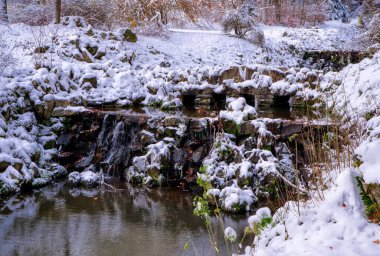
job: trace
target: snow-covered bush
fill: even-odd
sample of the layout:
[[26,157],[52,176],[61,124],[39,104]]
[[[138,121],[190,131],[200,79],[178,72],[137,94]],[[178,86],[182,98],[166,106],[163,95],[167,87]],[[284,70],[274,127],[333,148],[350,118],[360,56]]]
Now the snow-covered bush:
[[236,35],[241,38],[244,38],[248,32],[254,30],[255,26],[256,25],[254,21],[250,16],[246,16],[239,10],[232,10],[234,11],[227,12],[224,18],[223,19],[222,24],[224,31],[224,32],[229,33],[232,29]]
[[85,0],[86,1],[68,0],[70,1],[65,1],[63,11],[63,16],[78,16],[82,17],[93,26],[97,28],[107,29],[111,29],[125,24],[121,24],[116,18],[115,15],[116,5],[111,1],[99,0],[95,1],[91,1]]
[[44,25],[48,24],[52,21],[53,17],[53,12],[50,5],[44,5],[32,3],[27,4],[17,4],[13,5],[11,10],[9,14],[9,18],[11,23],[23,23],[34,26],[39,25]]
[[6,43],[2,38],[0,34],[0,74],[1,76],[4,71],[4,70],[12,66],[16,63],[16,60],[13,55],[13,51],[14,47],[9,47]]
[[373,17],[371,22],[370,22],[368,30],[365,34],[368,39],[373,43],[380,43],[380,14],[378,14]]

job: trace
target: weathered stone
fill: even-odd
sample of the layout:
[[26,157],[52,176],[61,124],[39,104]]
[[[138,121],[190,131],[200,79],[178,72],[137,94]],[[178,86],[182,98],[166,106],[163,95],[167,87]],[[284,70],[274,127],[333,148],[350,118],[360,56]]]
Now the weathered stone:
[[151,133],[146,131],[142,131],[141,134],[140,139],[140,143],[141,141],[142,145],[146,146],[151,144],[156,143],[156,138],[155,140],[154,134]]
[[195,108],[198,109],[198,108],[211,109],[211,107],[215,104],[213,96],[209,94],[200,94],[202,95],[198,95],[195,100]]
[[166,127],[164,131],[165,136],[170,137],[175,137],[175,136],[177,132],[177,128],[173,127]]
[[98,49],[96,54],[95,57],[95,58],[99,60],[106,55],[106,53],[105,49]]
[[94,63],[94,61],[93,57],[86,49],[82,49],[82,58],[85,62],[90,63]]
[[96,74],[91,73],[87,73],[89,74],[85,74],[82,78],[81,83],[83,85],[87,83],[91,84],[92,88],[97,88],[97,78]]
[[271,77],[273,83],[274,83],[281,80],[285,78],[285,72],[281,71],[283,70],[275,69],[270,69],[265,71],[264,70],[263,75],[267,75],[267,76]]
[[222,71],[222,72],[220,76],[220,80],[219,83],[221,84],[226,80],[232,80],[235,82],[242,82],[243,80],[243,78],[241,76],[241,72],[240,67],[230,67],[232,68]]
[[175,126],[177,126],[184,123],[183,119],[179,118],[181,117],[173,116],[169,116],[171,117],[165,117],[165,120],[164,118],[163,123],[164,127]]
[[80,186],[82,178],[81,174],[78,172],[73,172],[69,174],[69,177],[68,182],[70,186]]
[[160,174],[160,169],[155,165],[151,165],[147,167],[146,171],[149,176],[155,179],[159,179],[158,178]]
[[203,159],[204,149],[203,147],[199,147],[198,149],[193,152],[192,159],[194,163],[201,163]]
[[269,109],[272,105],[273,107],[274,100],[274,96],[271,94],[261,94],[259,95],[255,95],[255,100],[256,108],[261,110],[265,109]]
[[240,127],[240,135],[246,136],[249,135],[253,135],[257,133],[257,129],[256,125],[254,125],[251,121],[247,121],[243,123],[242,123]]
[[81,173],[81,179],[80,183],[82,186],[89,187],[95,187],[99,185],[100,185],[101,180],[100,175],[98,175],[93,172],[88,170],[89,171],[83,171],[85,172]]
[[290,102],[289,103],[292,108],[305,108],[306,106],[306,102],[303,98],[299,97],[295,97],[295,96],[290,98]]
[[284,138],[286,138],[302,131],[303,125],[298,123],[286,123],[285,125],[284,123],[281,129],[281,136]]

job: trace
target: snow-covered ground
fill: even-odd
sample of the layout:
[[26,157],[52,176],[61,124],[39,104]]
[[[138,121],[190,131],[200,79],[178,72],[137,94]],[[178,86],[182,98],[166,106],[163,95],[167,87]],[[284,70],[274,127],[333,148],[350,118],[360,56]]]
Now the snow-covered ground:
[[346,125],[356,124],[364,127],[361,142],[356,152],[363,163],[357,168],[348,168],[342,171],[334,171],[329,187],[324,193],[323,200],[314,197],[298,206],[295,202],[288,202],[285,207],[281,208],[274,214],[273,219],[275,224],[265,229],[261,235],[255,239],[255,248],[246,247],[246,255],[372,255],[379,255],[380,249],[380,228],[378,224],[370,224],[364,213],[364,207],[360,197],[355,177],[362,176],[367,184],[380,184],[379,154],[380,146],[380,101],[380,52],[372,60],[367,59],[358,64],[350,65],[339,73],[329,73],[326,77],[334,77],[335,83],[331,82],[325,87],[327,100],[346,120]]
[[[376,241],[380,240],[379,226],[368,223],[363,212],[363,208],[353,177],[361,174],[368,183],[380,183],[379,159],[380,139],[379,103],[380,95],[380,54],[359,64],[351,65],[337,73],[331,72],[326,74],[315,70],[296,68],[302,61],[296,53],[303,50],[349,50],[353,48],[346,43],[357,33],[354,24],[331,23],[318,28],[304,29],[277,27],[263,27],[266,38],[265,48],[219,32],[172,30],[168,39],[140,37],[136,43],[124,42],[120,31],[110,32],[98,31],[87,27],[79,28],[71,26],[47,26],[42,29],[19,24],[0,26],[0,34],[9,46],[15,45],[14,54],[18,64],[6,70],[0,78],[1,89],[0,94],[0,192],[17,192],[22,184],[32,182],[36,187],[45,184],[58,177],[67,175],[67,171],[51,162],[57,152],[53,142],[63,126],[60,119],[51,117],[53,110],[83,111],[86,104],[114,103],[119,106],[129,106],[138,103],[146,106],[159,101],[174,109],[180,106],[179,93],[181,87],[210,87],[205,78],[209,77],[233,66],[245,66],[256,67],[258,71],[244,83],[229,81],[232,86],[265,86],[274,91],[290,91],[300,93],[305,99],[320,97],[343,116],[345,121],[359,122],[366,132],[357,152],[363,163],[358,169],[348,169],[335,175],[325,194],[325,199],[317,203],[311,200],[301,207],[299,216],[286,207],[275,214],[276,225],[263,231],[261,236],[257,238],[254,254],[261,255],[379,255],[380,246]],[[225,155],[218,155],[221,149],[215,148],[207,161],[206,179],[211,178],[221,183],[239,173],[243,181],[254,172],[263,171],[276,173],[274,156],[268,151],[251,151],[252,155],[260,155],[254,170],[244,155],[240,164],[223,163]],[[237,201],[241,205],[247,205],[257,200],[252,191],[233,182],[230,187],[209,192],[222,197],[225,209],[232,208]],[[256,111],[241,98],[230,99],[228,110],[222,113],[225,119],[234,119],[238,123],[254,118]],[[222,147],[237,155],[243,153],[227,136],[220,138]],[[256,127],[262,141],[273,138],[262,122],[254,120],[252,124]],[[281,73],[280,66],[288,70],[278,82],[263,73],[270,69],[274,69]],[[306,82],[310,76],[321,80],[320,89]],[[34,54],[36,46],[46,46],[50,48],[45,54]],[[35,64],[42,64],[42,68],[35,70]],[[36,117],[45,121],[38,123]],[[285,174],[281,178],[286,179]]]

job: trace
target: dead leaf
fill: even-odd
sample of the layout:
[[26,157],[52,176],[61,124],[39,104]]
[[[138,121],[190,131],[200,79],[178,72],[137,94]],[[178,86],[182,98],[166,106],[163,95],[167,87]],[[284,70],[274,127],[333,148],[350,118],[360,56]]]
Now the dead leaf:
[[376,243],[374,244],[380,245],[380,240],[378,239],[372,242]]

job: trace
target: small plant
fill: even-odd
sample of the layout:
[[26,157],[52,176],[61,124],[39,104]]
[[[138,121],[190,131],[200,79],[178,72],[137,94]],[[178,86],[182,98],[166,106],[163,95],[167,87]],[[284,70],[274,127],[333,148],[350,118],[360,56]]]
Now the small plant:
[[273,221],[272,217],[263,217],[259,222],[255,223],[254,224],[252,228],[253,233],[257,236],[259,236],[263,230],[273,223]]
[[16,64],[16,60],[13,55],[13,52],[15,48],[15,46],[11,47],[8,46],[1,36],[0,37],[0,75],[2,75],[5,70],[15,65]]
[[380,223],[380,206],[372,200],[373,199],[369,196],[364,187],[362,179],[360,177],[356,177],[357,184],[359,188],[360,192],[360,195],[364,205],[365,209],[365,213],[369,220],[373,221],[371,222],[376,222]]

